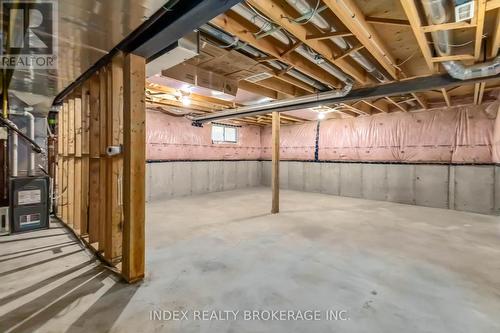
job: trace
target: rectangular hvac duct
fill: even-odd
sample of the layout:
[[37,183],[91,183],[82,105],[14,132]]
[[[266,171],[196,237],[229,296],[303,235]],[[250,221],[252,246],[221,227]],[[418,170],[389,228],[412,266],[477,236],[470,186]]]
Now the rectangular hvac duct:
[[166,52],[146,64],[146,76],[149,77],[162,72],[162,70],[171,68],[199,54],[199,32],[192,32],[179,40],[164,50]]

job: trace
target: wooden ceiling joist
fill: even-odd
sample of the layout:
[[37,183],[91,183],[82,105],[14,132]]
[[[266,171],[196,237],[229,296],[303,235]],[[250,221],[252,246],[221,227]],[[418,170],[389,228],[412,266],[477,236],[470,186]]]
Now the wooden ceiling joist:
[[442,88],[440,89],[447,106],[450,107],[451,105],[451,99],[446,89],[444,88]]
[[432,54],[427,38],[425,34],[421,29],[422,25],[419,14],[415,5],[414,0],[401,0],[401,4],[409,21],[415,37],[429,69],[433,73],[436,71],[434,62],[432,60]]
[[458,21],[460,22],[454,22],[439,24],[424,26],[421,27],[421,30],[426,33],[431,32],[446,30],[464,29],[469,28],[475,28],[476,26],[475,24],[471,24],[467,22],[463,21]]
[[292,76],[286,73],[285,73],[274,71],[275,75],[275,77],[283,81],[287,82],[308,92],[309,93],[316,93],[316,89],[313,87],[300,80],[299,80]]
[[353,34],[359,41],[389,74],[394,79],[398,79],[397,71],[395,66],[396,62],[390,53],[385,47],[374,28],[365,20],[363,12],[358,7],[353,0],[342,0],[342,3],[334,0],[323,0],[324,2],[332,11]]
[[475,23],[476,27],[475,41],[474,46],[474,57],[476,61],[480,61],[481,52],[481,48],[483,36],[486,5],[486,0],[477,0],[475,4],[476,4],[476,14],[473,19]]
[[309,40],[317,40],[330,39],[334,37],[342,37],[353,36],[353,33],[351,32],[341,32],[335,31],[337,32],[333,32],[314,34],[306,35],[306,39]]
[[238,87],[249,92],[273,99],[278,99],[278,95],[277,91],[258,85],[245,80],[240,80],[238,83]]
[[386,95],[385,99],[390,102],[390,103],[394,105],[402,111],[405,112],[409,111],[408,110],[400,104],[393,100],[391,97],[387,96]]
[[[498,9],[496,14],[495,17],[495,21],[493,26],[494,28],[491,38],[489,41],[489,50],[487,54],[488,59],[491,59],[497,56],[499,48],[500,48],[500,9]],[[500,0],[498,1],[500,4]]]
[[276,77],[270,77],[272,78],[265,79],[254,83],[254,84],[282,93],[291,97],[301,96],[309,93],[308,92],[293,85],[287,82]]
[[474,85],[474,104],[479,105],[482,103],[485,90],[486,84],[485,82],[479,82]]
[[358,82],[364,84],[368,83],[368,78],[364,70],[356,64],[346,59],[341,59],[334,62],[336,54],[333,51],[332,44],[329,44],[322,40],[307,40],[308,31],[306,27],[307,26],[296,24],[288,19],[286,13],[277,4],[272,1],[266,0],[248,0],[248,3],[258,10],[270,19],[278,24],[293,35],[300,41],[322,56],[328,61],[332,62],[347,74],[353,78]]
[[[233,102],[220,99],[208,96],[200,95],[192,92],[189,96],[191,100],[207,103],[207,107],[233,107],[235,106]],[[172,88],[165,86],[149,82],[147,82],[145,88],[153,92],[163,93],[173,95],[175,95],[179,93],[177,89]]]
[[409,27],[411,23],[407,20],[405,20],[388,18],[368,17],[369,16],[365,17],[365,21],[370,23],[377,24],[385,25],[404,26]]
[[381,112],[386,113],[388,112],[387,104],[381,105],[381,103],[374,102],[366,100],[362,100],[364,103]]
[[420,95],[422,94],[415,93],[411,93],[411,94],[420,105],[423,109],[427,109],[428,108],[427,101],[424,96]]
[[450,55],[446,56],[432,57],[431,60],[433,62],[455,61],[463,61],[474,60],[475,58],[473,55],[469,54],[461,54],[457,55]]
[[486,11],[494,10],[495,9],[500,8],[500,0],[489,0],[486,4]]
[[326,72],[318,66],[310,62],[300,55],[294,52],[281,56],[282,53],[287,50],[287,47],[281,43],[265,38],[257,39],[254,34],[258,31],[258,27],[243,19],[233,12],[228,12],[214,18],[211,22],[227,32],[237,37],[242,41],[247,43],[252,46],[261,50],[276,59],[293,66],[297,69],[323,83],[334,87],[338,88],[342,85],[337,78]]

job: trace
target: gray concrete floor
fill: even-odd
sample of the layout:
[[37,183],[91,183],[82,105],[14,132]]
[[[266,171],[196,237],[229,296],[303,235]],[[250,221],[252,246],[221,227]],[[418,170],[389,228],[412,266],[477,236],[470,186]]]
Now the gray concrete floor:
[[[61,228],[54,224],[54,229],[0,238],[0,331],[6,332],[332,332],[500,332],[500,222],[498,217],[293,191],[282,191],[282,213],[269,216],[270,192],[268,188],[254,188],[175,199],[147,204],[147,277],[141,284],[130,286],[117,281],[116,277],[101,266]],[[319,321],[246,321],[242,319],[244,310],[322,310]],[[195,310],[241,310],[236,321],[200,321],[191,319]],[[188,311],[188,321],[150,320],[150,310]],[[349,321],[325,321],[324,310],[346,310]]]

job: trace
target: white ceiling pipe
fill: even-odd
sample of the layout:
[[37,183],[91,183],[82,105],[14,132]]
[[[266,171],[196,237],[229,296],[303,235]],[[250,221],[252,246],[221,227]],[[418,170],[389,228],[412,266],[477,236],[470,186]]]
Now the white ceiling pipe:
[[[10,131],[12,147],[12,151],[10,168],[10,172],[12,177],[17,177],[18,175],[18,135],[16,131]],[[13,128],[18,129],[17,125],[10,120],[9,119],[5,119],[5,121],[9,123]]]
[[[443,66],[451,76],[457,79],[464,80],[496,75],[500,74],[500,56],[498,56],[493,60],[486,63],[482,63],[470,66],[467,66],[458,61],[447,61],[441,63]],[[446,0],[422,0],[422,3],[425,13],[430,24],[440,24],[449,22],[452,16],[450,12],[451,3]],[[432,33],[432,37],[436,51],[440,56],[451,55],[451,50],[452,36],[450,30],[445,30],[438,33]]]
[[[318,13],[313,12],[314,9],[304,0],[286,0],[289,4],[297,10],[301,15],[305,15],[311,13],[313,16],[310,18],[309,22],[313,24],[323,31],[336,32],[334,31],[338,31],[331,25]],[[359,52],[355,51],[350,54],[349,56],[380,82],[388,81],[384,74],[377,69],[374,65]],[[344,38],[340,37],[335,37],[330,39],[333,42],[343,50],[347,50],[352,48],[352,45],[345,40]]]
[[[8,112],[13,115],[22,116],[27,117],[29,121],[29,137],[33,142],[35,139],[35,117],[31,113],[26,110],[23,111],[11,110]],[[28,149],[28,175],[32,177],[35,173],[35,153],[32,149]],[[33,108],[28,108],[31,109]],[[17,174],[17,169],[16,172]]]
[[[278,29],[268,21],[242,4],[238,4],[231,9],[249,21],[253,23],[263,32],[270,32],[270,35],[285,44],[291,46],[293,40],[282,31]],[[295,49],[295,51],[315,63],[326,71],[333,75],[343,82],[349,84],[353,79],[338,69],[328,63],[321,57],[315,53],[313,54],[302,45]]]
[[[270,110],[281,107],[293,106],[315,101],[319,101],[346,96],[352,90],[352,82],[345,85],[342,89],[329,91],[320,93],[279,100],[262,104],[253,105],[230,109],[225,110],[217,113],[218,117],[233,118],[241,114],[249,112],[262,111]],[[200,124],[206,121],[202,118],[209,116],[204,116],[196,117],[196,122]]]

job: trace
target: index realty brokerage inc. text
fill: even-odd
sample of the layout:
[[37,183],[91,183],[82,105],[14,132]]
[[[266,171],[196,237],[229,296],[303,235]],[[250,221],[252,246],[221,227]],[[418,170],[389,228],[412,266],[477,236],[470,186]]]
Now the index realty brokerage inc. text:
[[186,320],[205,321],[230,321],[234,320],[255,321],[317,321],[324,320],[337,321],[335,320],[344,321],[350,319],[346,310],[341,310],[253,310],[184,310],[152,310],[149,314],[149,320],[168,321],[182,321]]

